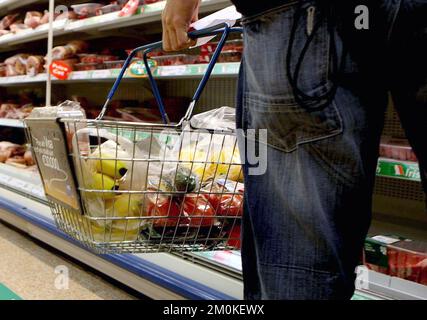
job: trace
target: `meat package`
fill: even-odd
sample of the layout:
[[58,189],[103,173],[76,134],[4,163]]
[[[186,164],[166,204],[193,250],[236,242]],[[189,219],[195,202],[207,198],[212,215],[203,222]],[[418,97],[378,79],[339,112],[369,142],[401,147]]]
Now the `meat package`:
[[416,241],[393,235],[378,235],[373,237],[369,237],[365,240],[364,253],[364,265],[375,271],[427,285],[427,242]]
[[30,56],[27,54],[17,54],[13,56],[8,58],[4,62],[6,66],[6,76],[12,76],[25,75],[26,73],[26,68],[27,58]]
[[417,161],[416,156],[411,147],[406,139],[395,138],[389,137],[383,137],[381,141],[380,147],[379,154],[382,157],[398,160],[407,161]]
[[427,285],[427,242],[415,241],[399,241],[388,246],[387,252],[389,263],[389,271],[390,275]]
[[40,73],[44,73],[44,65],[45,61],[43,56],[37,55],[32,55],[27,58],[26,63],[26,74],[32,76],[34,76]]
[[44,14],[40,12],[36,11],[28,11],[25,16],[24,23],[27,27],[35,29],[33,28],[35,28],[42,24],[42,19],[44,16]]
[[9,26],[15,22],[19,15],[20,14],[11,14],[4,17],[3,18],[0,22],[0,30],[4,30],[8,28],[9,28]]
[[75,40],[70,42],[63,46],[58,46],[52,49],[52,60],[61,60],[70,58],[74,56],[87,50],[88,46],[88,44],[84,41],[79,40]]
[[29,166],[33,166],[35,163],[31,154],[31,151],[28,151],[26,147],[6,141],[0,141],[0,163],[4,163],[13,165],[25,168],[25,167]]

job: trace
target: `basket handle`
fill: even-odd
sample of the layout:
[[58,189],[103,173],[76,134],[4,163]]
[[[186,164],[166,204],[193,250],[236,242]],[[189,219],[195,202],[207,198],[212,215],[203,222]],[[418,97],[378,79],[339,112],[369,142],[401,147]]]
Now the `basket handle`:
[[[188,33],[188,36],[192,39],[209,36],[214,36],[222,33],[222,36],[208,66],[206,71],[193,97],[189,107],[184,117],[179,123],[180,124],[190,119],[195,105],[203,91],[219,56],[219,55],[230,32],[242,32],[242,28],[231,28],[229,24],[224,23],[204,29],[193,31]],[[149,44],[135,48],[128,56],[119,74],[119,75],[109,93],[101,111],[96,120],[101,120],[104,116],[109,104],[113,97],[126,71],[132,60],[139,51],[144,51],[143,56],[143,60],[152,89],[155,98],[157,103],[164,123],[168,124],[169,120],[156,82],[149,67],[147,54],[153,50],[162,47],[162,41]]]

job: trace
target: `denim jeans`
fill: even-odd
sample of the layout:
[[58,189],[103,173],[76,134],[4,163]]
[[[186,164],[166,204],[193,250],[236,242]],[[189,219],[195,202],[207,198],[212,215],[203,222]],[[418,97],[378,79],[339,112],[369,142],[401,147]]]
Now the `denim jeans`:
[[[419,160],[425,188],[427,153],[427,33],[427,0],[393,0],[359,1],[354,5],[365,2],[370,11],[370,30],[354,29],[354,7],[338,8],[336,14],[325,17],[317,1],[303,0],[286,3],[280,7],[243,20],[245,48],[239,77],[237,107],[237,127],[245,129],[267,129],[267,141],[256,141],[267,146],[267,168],[265,174],[249,175],[250,164],[245,164],[245,201],[242,238],[242,255],[245,299],[350,299],[354,292],[355,268],[358,264],[371,219],[371,206],[379,144],[389,92],[392,96],[408,138]],[[319,25],[300,65],[298,88],[311,96],[319,96],[335,88],[333,97],[323,108],[318,108],[323,101],[298,101],[287,75],[286,58],[295,10],[302,12],[297,24],[291,66],[295,67],[314,25]],[[342,60],[343,66],[332,80],[330,71],[334,58]],[[239,142],[242,149],[249,136],[244,135]],[[310,21],[307,13],[310,6],[315,20]],[[335,55],[331,51],[332,44],[336,50]],[[340,0],[342,4],[353,0]],[[335,24],[327,23],[334,18]]]

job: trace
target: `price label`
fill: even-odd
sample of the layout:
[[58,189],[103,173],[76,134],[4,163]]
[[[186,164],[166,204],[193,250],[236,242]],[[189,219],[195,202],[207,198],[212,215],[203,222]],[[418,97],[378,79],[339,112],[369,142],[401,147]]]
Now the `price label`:
[[68,79],[69,76],[72,71],[72,68],[66,63],[62,61],[56,61],[52,62],[49,68],[49,73],[60,80],[64,80]]
[[182,75],[186,73],[187,71],[187,66],[185,65],[180,65],[178,66],[165,66],[158,69],[158,75],[161,76],[178,75]]
[[79,79],[86,79],[90,78],[90,72],[84,71],[75,71],[71,73],[70,79],[76,80]]
[[96,79],[108,78],[112,75],[111,74],[110,70],[106,69],[104,70],[96,70],[92,72],[92,74],[91,78]]

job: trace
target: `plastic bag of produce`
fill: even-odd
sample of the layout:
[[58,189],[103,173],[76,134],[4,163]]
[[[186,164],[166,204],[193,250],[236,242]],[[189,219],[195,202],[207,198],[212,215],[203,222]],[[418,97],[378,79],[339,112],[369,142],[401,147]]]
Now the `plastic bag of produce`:
[[215,180],[221,178],[225,178],[235,181],[241,181],[243,178],[242,174],[240,154],[238,149],[236,136],[230,132],[226,133],[220,131],[230,131],[235,129],[235,109],[227,107],[216,109],[193,116],[191,120],[191,127],[199,129],[195,131],[191,130],[188,125],[183,131],[173,147],[169,152],[168,159],[178,159],[181,165],[190,170],[203,183],[209,180]]

